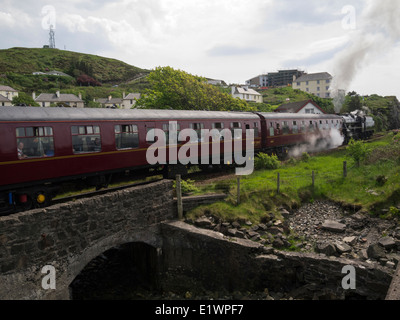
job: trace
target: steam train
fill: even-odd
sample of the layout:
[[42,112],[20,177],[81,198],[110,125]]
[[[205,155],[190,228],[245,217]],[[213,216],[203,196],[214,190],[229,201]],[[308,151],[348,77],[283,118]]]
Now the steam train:
[[[331,140],[331,132],[340,132],[346,139],[367,137],[372,133],[371,122],[368,118],[354,118],[350,116],[327,115],[202,111],[150,110],[139,109],[129,110],[114,109],[9,107],[0,107],[0,215],[49,205],[63,183],[82,181],[100,188],[107,185],[115,175],[158,169],[166,176],[183,167],[173,155],[178,153],[166,152],[167,158],[164,164],[149,164],[146,157],[147,151],[156,142],[155,138],[149,138],[149,134],[155,128],[165,133],[166,141],[165,149],[168,151],[175,147],[177,152],[186,144],[196,144],[199,159],[218,157],[223,161],[227,146],[241,144],[244,153],[249,147],[246,134],[250,128],[254,134],[251,146],[255,153],[262,152],[284,155],[294,146]],[[199,134],[207,128],[215,133],[232,132],[229,138],[209,137],[194,142],[191,137],[186,137],[175,145],[168,144],[168,138],[172,131],[180,132],[190,128]],[[185,152],[182,157],[191,157]]]

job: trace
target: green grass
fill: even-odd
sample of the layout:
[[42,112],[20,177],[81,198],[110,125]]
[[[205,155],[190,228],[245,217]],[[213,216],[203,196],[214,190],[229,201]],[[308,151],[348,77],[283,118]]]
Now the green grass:
[[[188,213],[191,218],[205,214],[211,214],[228,221],[240,219],[247,219],[253,222],[258,222],[271,215],[279,216],[279,208],[284,207],[290,209],[299,207],[303,203],[312,202],[318,199],[327,199],[359,207],[372,214],[380,215],[381,209],[400,204],[400,145],[393,145],[393,134],[388,134],[380,139],[366,144],[370,154],[364,163],[358,168],[354,161],[347,156],[347,152],[344,148],[312,156],[307,162],[300,159],[291,159],[282,164],[280,168],[275,170],[263,170],[255,171],[252,175],[241,178],[240,189],[240,205],[237,205],[237,196],[236,177],[226,181],[199,186],[202,193],[217,192],[223,186],[228,196],[227,201],[197,208]],[[343,161],[348,162],[348,172],[347,179],[343,177]],[[387,180],[382,186],[379,182],[378,176],[384,176]],[[280,173],[280,193],[277,192],[277,178]],[[313,170],[315,179],[314,188],[312,184],[312,174]]]

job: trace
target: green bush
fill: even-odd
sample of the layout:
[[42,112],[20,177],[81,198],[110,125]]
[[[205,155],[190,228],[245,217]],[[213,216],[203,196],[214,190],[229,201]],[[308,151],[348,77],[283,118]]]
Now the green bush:
[[311,157],[310,156],[307,152],[303,152],[305,153],[302,153],[302,160],[303,162],[307,162],[309,161]]
[[356,162],[357,166],[360,166],[360,162],[364,160],[367,156],[368,152],[367,148],[364,142],[362,141],[356,141],[352,138],[350,141],[348,146],[346,150],[348,151],[348,156],[350,157]]
[[270,156],[270,155],[263,153],[261,153],[256,156],[255,161],[255,167],[257,170],[264,169],[276,169],[280,167],[280,162],[277,156],[277,155],[274,154]]
[[[194,185],[195,181],[190,179],[186,179],[188,180],[181,180],[181,188],[182,194],[188,194],[193,192],[197,192],[200,190]],[[173,187],[176,189],[176,181],[174,181]]]

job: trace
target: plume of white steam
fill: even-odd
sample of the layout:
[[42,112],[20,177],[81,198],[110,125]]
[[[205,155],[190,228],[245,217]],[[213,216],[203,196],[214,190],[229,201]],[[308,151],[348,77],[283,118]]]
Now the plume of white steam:
[[323,151],[325,150],[334,149],[342,145],[343,145],[344,139],[339,130],[334,128],[329,131],[329,135],[324,139],[319,139],[317,136],[313,135],[310,136],[306,144],[299,145],[289,151],[289,157],[297,157],[301,156],[305,152],[310,153]]
[[400,4],[400,0],[385,0],[381,1],[375,0],[367,0],[367,4],[365,9],[357,20],[356,29],[352,33],[349,46],[339,53],[335,58],[333,69],[334,79],[330,89],[331,95],[334,99],[335,111],[339,112],[344,101],[344,94],[349,90],[350,86],[358,71],[372,61],[377,56],[389,50],[396,42],[400,40],[400,24],[399,20]]

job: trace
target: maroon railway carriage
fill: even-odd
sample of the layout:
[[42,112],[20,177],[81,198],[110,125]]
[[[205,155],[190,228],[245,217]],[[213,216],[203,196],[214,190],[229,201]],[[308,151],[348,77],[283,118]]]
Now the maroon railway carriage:
[[325,145],[339,143],[333,140],[337,137],[340,144],[340,138],[343,119],[341,116],[325,114],[321,115],[311,114],[294,114],[272,113],[260,113],[263,128],[262,138],[266,146],[264,149],[270,153],[273,152],[279,155],[284,155],[290,149],[295,146],[304,145],[308,146],[312,145],[316,146],[321,143]]
[[[66,108],[1,107],[0,115],[0,213],[10,211],[47,205],[54,194],[54,187],[63,182],[80,179],[92,180],[99,184],[103,183],[114,173],[149,167],[146,157],[146,151],[155,141],[146,141],[147,132],[154,128],[165,130],[167,137],[171,122],[175,122],[178,131],[188,128],[196,130],[207,129],[243,129],[255,129],[255,149],[259,149],[266,143],[261,141],[261,118],[251,113],[194,111],[156,110],[84,109]],[[242,139],[245,146],[245,137],[243,133],[238,139]],[[210,142],[210,157],[213,149]],[[223,153],[223,142],[221,146],[220,152]]]

